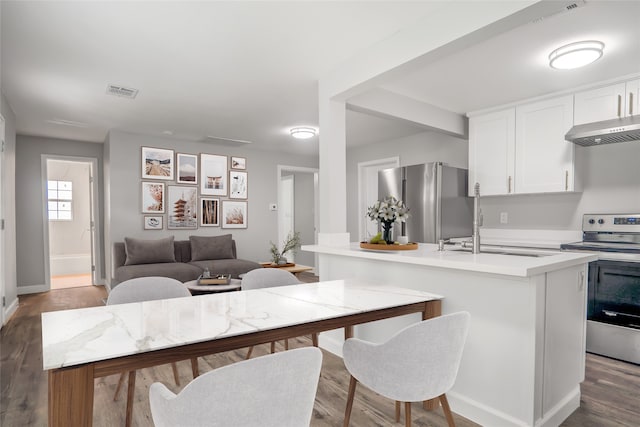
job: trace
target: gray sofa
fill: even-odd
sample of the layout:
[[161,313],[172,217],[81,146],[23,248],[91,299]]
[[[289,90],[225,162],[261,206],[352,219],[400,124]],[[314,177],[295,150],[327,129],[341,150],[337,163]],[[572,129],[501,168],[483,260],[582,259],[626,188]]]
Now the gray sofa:
[[250,261],[236,258],[236,245],[230,234],[226,235],[206,237],[200,236],[190,236],[190,240],[180,241],[175,241],[173,237],[154,240],[148,240],[125,238],[125,242],[116,242],[113,246],[113,276],[111,288],[126,280],[139,277],[156,276],[170,277],[185,282],[197,279],[206,268],[213,274],[230,274],[235,278],[244,273],[257,268],[261,268],[260,264]]

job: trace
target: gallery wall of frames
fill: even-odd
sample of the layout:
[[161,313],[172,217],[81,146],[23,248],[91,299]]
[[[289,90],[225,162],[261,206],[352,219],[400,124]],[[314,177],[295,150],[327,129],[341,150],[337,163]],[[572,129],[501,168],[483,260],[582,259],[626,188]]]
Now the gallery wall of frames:
[[141,211],[143,215],[143,226],[145,230],[182,229],[196,229],[200,227],[247,228],[248,200],[248,176],[246,158],[202,153],[198,154],[177,153],[170,149],[141,147]]

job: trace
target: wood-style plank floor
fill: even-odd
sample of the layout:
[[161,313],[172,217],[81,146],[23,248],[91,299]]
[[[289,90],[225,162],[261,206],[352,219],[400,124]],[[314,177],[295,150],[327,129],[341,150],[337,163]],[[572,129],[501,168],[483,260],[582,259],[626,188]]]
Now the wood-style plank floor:
[[[20,297],[20,308],[3,328],[0,335],[1,358],[0,381],[1,390],[0,413],[0,425],[4,427],[47,426],[47,375],[42,369],[40,312],[102,305],[106,294],[102,287],[82,287]],[[566,427],[587,427],[640,426],[640,366],[625,363],[593,355],[587,355],[587,379],[582,385],[582,405],[562,425]],[[324,351],[323,366],[311,426],[316,427],[341,427],[349,377],[340,358]],[[363,427],[401,425],[393,422],[394,403],[360,386],[356,394],[351,425]],[[117,381],[117,375],[95,380],[94,426],[124,426],[124,396],[114,403],[113,396]],[[152,382],[161,381],[176,393],[182,388],[175,385],[170,366],[166,365],[139,371],[137,376],[133,425],[152,426],[147,390]],[[243,359],[247,351],[245,349],[199,358],[200,371],[204,372]],[[447,425],[441,410],[426,412],[417,403],[412,408],[414,426],[443,427]],[[178,363],[182,387],[191,380],[189,362]],[[290,342],[291,347],[310,346],[310,338],[304,337]],[[472,422],[454,414],[457,426],[461,427],[476,426]],[[268,353],[268,345],[262,345],[253,350],[256,356]]]

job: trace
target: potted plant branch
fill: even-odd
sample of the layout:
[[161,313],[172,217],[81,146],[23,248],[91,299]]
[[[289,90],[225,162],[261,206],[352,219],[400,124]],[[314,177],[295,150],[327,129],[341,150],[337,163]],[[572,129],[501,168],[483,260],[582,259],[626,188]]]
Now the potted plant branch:
[[271,247],[270,249],[272,261],[273,264],[285,264],[289,261],[283,256],[288,252],[295,253],[297,249],[300,245],[300,232],[290,232],[284,242],[283,241],[282,250],[279,250],[275,243],[270,241]]

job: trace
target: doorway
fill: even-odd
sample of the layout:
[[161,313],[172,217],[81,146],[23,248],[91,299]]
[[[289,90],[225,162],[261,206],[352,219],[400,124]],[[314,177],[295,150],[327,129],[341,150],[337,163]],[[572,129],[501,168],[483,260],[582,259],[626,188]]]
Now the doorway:
[[[278,165],[278,246],[280,247],[290,232],[295,231],[299,232],[301,245],[312,245],[317,242],[318,216],[318,180],[319,174],[318,169],[301,167]],[[287,253],[286,257],[290,262],[313,267],[317,266],[315,254],[297,250],[296,254]]]
[[95,255],[96,243],[94,214],[95,210],[94,203],[95,185],[93,177],[97,162],[95,159],[51,156],[45,156],[44,162],[45,172],[45,218],[46,222],[45,233],[45,248],[47,248],[45,262],[50,290],[92,285],[96,283]]
[[378,198],[378,171],[389,168],[399,167],[400,163],[398,156],[382,159],[358,163],[358,207],[359,241],[367,241],[379,231],[377,223],[368,219],[366,215],[368,207],[373,205]]

